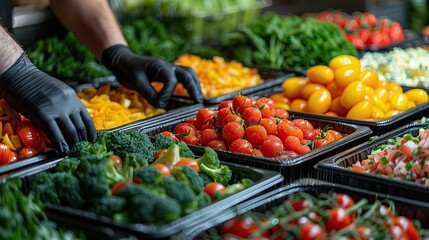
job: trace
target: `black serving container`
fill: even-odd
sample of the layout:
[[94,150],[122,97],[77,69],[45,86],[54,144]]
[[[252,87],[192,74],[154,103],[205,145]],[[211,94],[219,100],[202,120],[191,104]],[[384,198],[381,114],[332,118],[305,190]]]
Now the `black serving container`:
[[[340,152],[365,141],[372,131],[367,127],[348,123],[344,123],[336,121],[323,120],[313,116],[303,117],[310,122],[316,128],[322,128],[329,126],[343,134],[347,134],[346,136],[322,147],[315,149],[308,153],[292,158],[271,158],[254,156],[237,153],[233,153],[229,151],[215,149],[221,159],[225,161],[271,170],[278,171],[284,176],[284,183],[288,183],[299,178],[306,177],[310,177],[319,178],[319,172],[313,167],[317,162],[326,157]],[[195,117],[197,110],[195,112],[180,116],[179,118],[166,120],[153,125],[146,125],[141,127],[139,131],[146,133],[151,136],[155,136],[163,131],[172,131],[177,124],[185,121],[186,119]],[[204,147],[197,145],[189,145],[192,151],[200,154],[204,153]],[[292,115],[291,118],[299,118],[301,117]],[[216,109],[216,106],[211,107]]]
[[[367,126],[371,129],[373,135],[380,135],[386,133],[411,122],[414,120],[420,119],[426,115],[429,110],[429,101],[428,101],[391,117],[382,119],[352,119],[344,117],[329,116],[322,114],[318,114],[288,110],[289,113],[293,115],[299,116],[305,119],[309,117],[320,119],[322,121],[330,121]],[[283,90],[279,87],[275,87],[268,89],[257,92],[250,96],[257,97],[268,97],[276,93],[281,93]],[[416,89],[413,87],[403,87],[404,91],[412,89]],[[424,90],[429,93],[429,89],[422,89]]]
[[[105,236],[102,238],[111,239],[165,239],[181,231],[194,225],[208,220],[215,214],[263,192],[281,182],[284,178],[278,173],[272,171],[245,166],[226,162],[221,163],[228,165],[233,172],[231,182],[236,182],[242,178],[248,178],[254,181],[255,184],[230,196],[213,203],[208,206],[172,222],[162,225],[128,224],[115,222],[109,218],[95,215],[94,213],[64,206],[47,204],[45,211],[49,218],[63,226],[74,228],[82,230],[91,236]],[[11,173],[0,178],[0,181],[7,178],[18,177],[22,179],[24,192],[28,192],[33,176],[38,173],[46,171],[51,171],[61,159],[57,159],[31,168],[22,169]]]
[[366,159],[373,149],[380,145],[386,143],[390,138],[401,137],[405,134],[410,133],[417,137],[419,129],[424,128],[429,128],[429,123],[417,121],[415,122],[405,125],[379,137],[356,146],[338,154],[327,158],[319,162],[315,167],[326,174],[324,174],[325,180],[344,184],[355,187],[392,195],[413,199],[425,201],[429,201],[429,186],[425,186],[421,184],[413,182],[398,179],[390,178],[386,176],[357,172],[347,168],[358,161]]
[[294,193],[305,192],[310,194],[316,196],[322,193],[333,193],[331,192],[346,194],[353,198],[356,202],[361,199],[367,199],[370,203],[377,199],[382,200],[388,199],[394,202],[396,212],[400,215],[413,220],[419,220],[424,228],[429,228],[429,204],[425,202],[416,201],[398,197],[391,196],[338,184],[330,183],[313,179],[301,179],[286,186],[248,200],[236,206],[221,212],[208,221],[188,229],[177,235],[173,239],[208,239],[203,237],[207,230],[213,228],[219,229],[221,224],[234,217],[249,211],[263,213],[270,210],[272,208],[280,205]]

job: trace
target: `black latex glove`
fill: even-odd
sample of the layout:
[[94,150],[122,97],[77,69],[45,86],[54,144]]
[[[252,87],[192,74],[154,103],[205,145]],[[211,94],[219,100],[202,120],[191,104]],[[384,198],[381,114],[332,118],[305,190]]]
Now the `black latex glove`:
[[91,117],[78,98],[75,91],[65,83],[43,72],[36,67],[32,63],[24,53],[11,67],[0,76],[0,95],[8,101],[11,106],[26,117],[30,119],[40,128],[46,133],[56,150],[63,154],[67,154],[72,146],[79,141],[85,140],[94,141],[96,135],[96,131]]
[[[173,93],[177,83],[182,83],[192,98],[197,102],[202,102],[202,94],[200,82],[194,71],[191,68],[174,65],[166,61],[156,58],[141,56],[132,53],[129,48],[123,45],[115,45],[103,51],[102,58],[102,63],[111,70],[121,84],[126,87],[137,91],[150,102],[154,107],[165,108],[170,98]],[[165,83],[163,88],[158,94],[150,83],[155,81]]]

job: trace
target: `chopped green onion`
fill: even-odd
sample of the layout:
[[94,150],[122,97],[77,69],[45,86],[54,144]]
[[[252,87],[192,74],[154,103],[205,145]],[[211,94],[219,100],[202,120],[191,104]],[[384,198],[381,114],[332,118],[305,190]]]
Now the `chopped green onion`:
[[407,163],[405,167],[406,170],[409,171],[410,171],[413,165],[413,162],[411,161]]
[[384,164],[382,165],[385,165],[389,163],[389,161],[386,156],[384,156],[381,158],[381,162]]
[[397,153],[394,155],[398,157],[403,155],[403,153],[398,151],[399,152],[395,152]]
[[409,174],[408,173],[405,177],[406,182],[407,181],[411,181],[411,175]]
[[414,157],[415,156],[419,156],[421,152],[421,149],[420,148],[416,148],[413,152]]
[[412,136],[408,134],[407,134],[403,137],[404,139],[404,140],[408,141],[412,140]]

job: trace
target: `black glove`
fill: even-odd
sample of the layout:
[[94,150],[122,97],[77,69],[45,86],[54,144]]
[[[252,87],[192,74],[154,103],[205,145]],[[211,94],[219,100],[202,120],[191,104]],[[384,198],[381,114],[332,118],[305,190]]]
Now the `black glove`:
[[[129,48],[123,45],[115,45],[103,51],[102,58],[102,63],[111,70],[121,84],[126,87],[137,91],[150,102],[154,107],[165,108],[178,82],[182,83],[192,98],[197,102],[202,102],[202,94],[200,82],[194,71],[191,68],[174,65],[161,59],[136,55],[129,50]],[[151,85],[153,81],[165,83],[163,88],[158,94]]]
[[48,75],[37,68],[32,63],[24,53],[11,67],[0,76],[0,95],[8,101],[11,106],[26,117],[30,119],[47,134],[53,145],[60,153],[67,154],[72,146],[79,141],[85,140],[94,141],[96,135],[96,131],[91,117],[78,98],[75,91],[65,83]]

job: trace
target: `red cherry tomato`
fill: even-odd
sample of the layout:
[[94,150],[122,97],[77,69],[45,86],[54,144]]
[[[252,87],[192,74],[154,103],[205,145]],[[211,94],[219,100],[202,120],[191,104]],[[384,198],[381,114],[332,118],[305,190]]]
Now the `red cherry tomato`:
[[217,111],[215,111],[209,108],[201,108],[197,113],[196,117],[196,121],[202,124],[206,123],[208,121],[213,118]]
[[45,147],[46,145],[44,139],[40,131],[34,127],[28,126],[24,126],[26,127],[21,127],[18,132],[18,135],[20,139],[24,146],[31,147],[36,149],[41,152],[45,151]]
[[223,225],[221,228],[221,235],[232,234],[238,236],[236,237],[246,238],[250,237],[251,234],[258,230],[257,224],[255,222],[251,217],[240,218],[234,218],[229,220],[225,223]]
[[223,184],[216,182],[210,182],[212,183],[207,183],[204,187],[204,192],[208,194],[212,199],[214,195],[216,194],[214,193],[220,192],[224,190],[225,190],[225,186]]
[[40,153],[36,148],[30,147],[24,147],[19,151],[18,158],[19,160],[31,157],[36,155]]
[[157,151],[154,157],[154,160],[156,160],[160,157],[166,152],[167,152],[167,149],[161,149]]
[[127,181],[120,181],[122,182],[118,182],[114,184],[113,185],[111,188],[111,193],[113,196],[117,195],[120,190],[124,187],[130,184],[132,184],[131,182]]
[[253,126],[248,126],[245,131],[245,136],[248,141],[252,144],[255,145],[259,145],[263,143],[267,138],[267,134],[268,135],[266,130],[263,126],[259,125],[255,125]]
[[229,122],[223,127],[222,132],[223,139],[228,143],[231,143],[237,139],[242,138],[244,135],[245,131],[243,127],[240,123],[236,122]]
[[218,110],[220,110],[224,108],[228,108],[228,109],[232,107],[233,106],[232,101],[233,100],[228,100],[221,102],[218,106]]
[[0,143],[0,165],[8,164],[10,162],[11,158],[11,152],[10,148],[6,144]]
[[167,165],[160,163],[154,163],[150,165],[152,166],[151,167],[155,168],[156,169],[164,176],[170,176],[171,174],[171,172]]
[[186,165],[192,168],[197,172],[199,172],[200,169],[199,166],[198,162],[195,159],[191,158],[181,158],[175,165],[175,166]]
[[212,140],[214,141],[210,141],[207,146],[214,149],[224,150],[228,150],[227,149],[225,142],[222,140]]
[[298,235],[296,239],[299,240],[319,240],[326,239],[326,233],[322,227],[317,224],[310,221],[306,221],[305,223],[300,224],[300,229]]
[[351,216],[347,213],[345,209],[341,208],[333,208],[329,210],[329,218],[327,222],[326,223],[326,229],[328,232],[333,231],[333,230],[338,231],[352,224],[352,220]]
[[351,207],[355,205],[355,203],[353,199],[349,196],[344,194],[337,194],[336,197],[336,201],[341,208],[345,208],[346,209]]
[[196,129],[194,125],[187,123],[180,123],[176,125],[173,131],[174,134],[176,135],[178,139],[183,140],[180,138],[186,136],[191,135],[196,135]]
[[247,154],[252,155],[253,153],[253,147],[251,143],[247,140],[240,138],[235,140],[234,140],[229,147],[229,151],[237,153]]
[[262,114],[260,110],[259,109],[254,107],[251,107],[244,110],[242,118],[244,121],[246,126],[254,125],[259,123],[261,118],[262,118]]
[[17,152],[11,150],[11,157],[9,163],[12,163],[18,160],[18,156]]
[[178,138],[170,131],[164,131],[159,134],[161,134],[173,140],[174,141],[178,141]]
[[252,107],[252,99],[251,99],[248,97],[241,95],[237,95],[233,98],[232,102],[232,106],[233,110],[239,112],[237,113],[243,114],[244,110],[247,108]]
[[281,140],[279,138],[272,135],[268,135],[270,136],[267,136],[267,140],[264,141],[261,146],[261,151],[265,157],[277,157],[278,153],[280,153],[283,149],[283,144]]
[[122,158],[115,154],[113,154],[110,159],[118,165],[122,166],[123,165],[123,161]]
[[222,140],[222,135],[215,130],[213,129],[204,129],[201,133],[200,140],[200,144],[203,146],[207,146],[209,143],[210,142],[214,140]]

